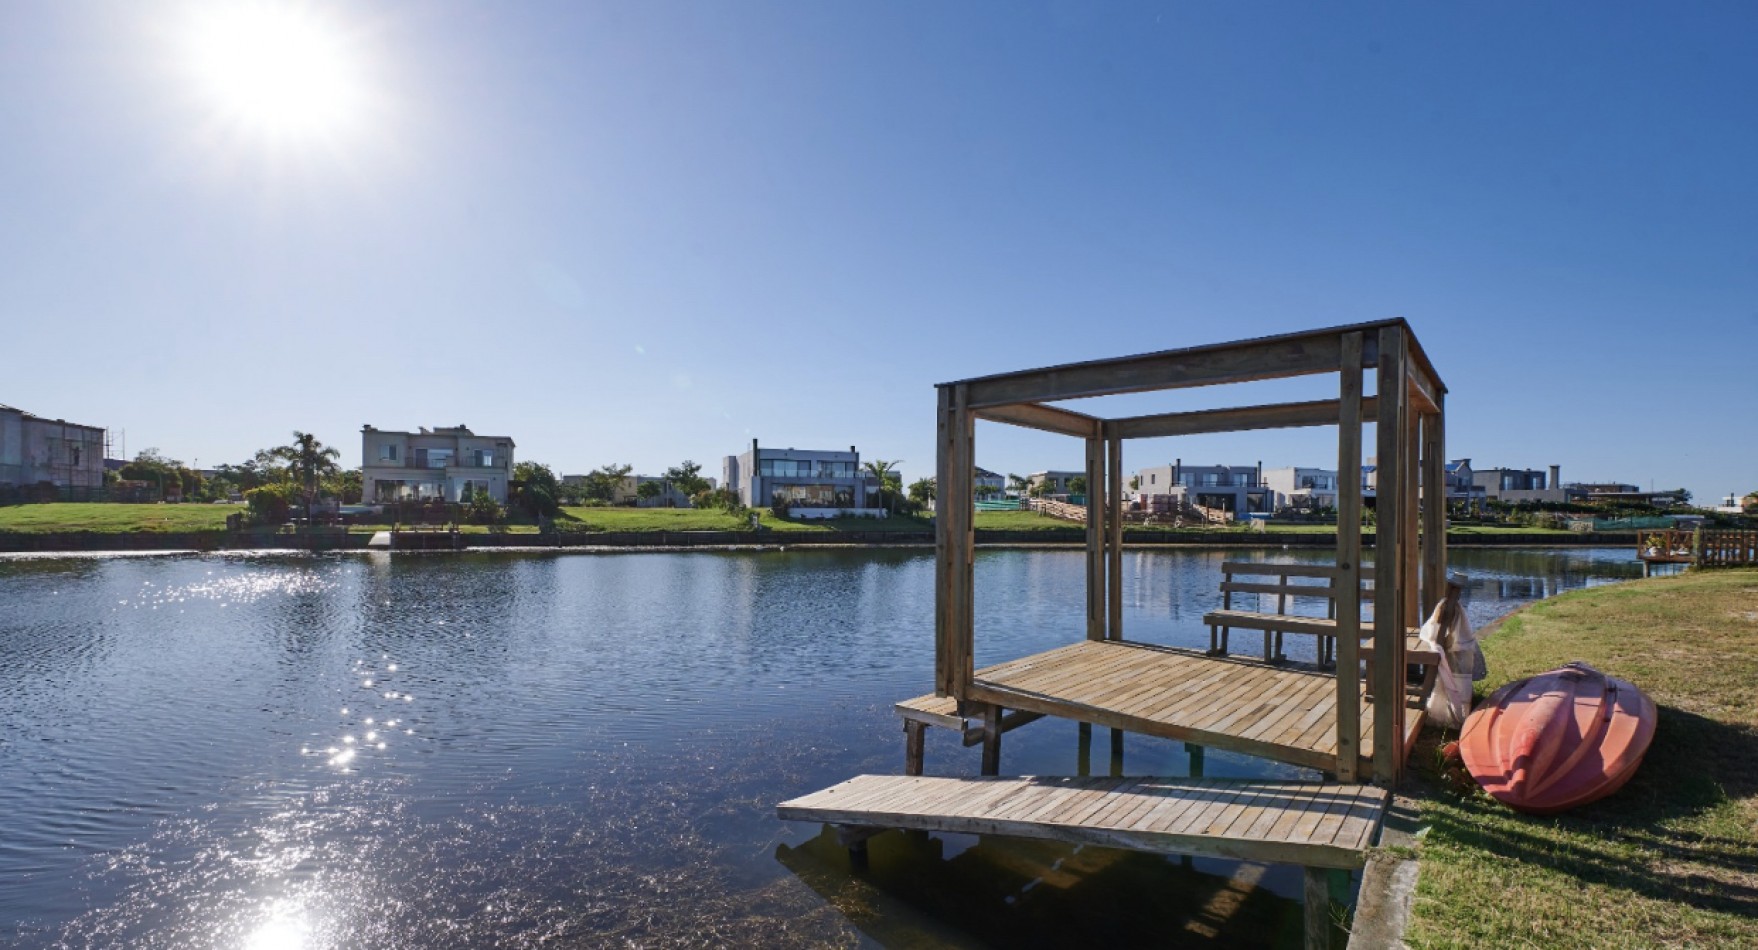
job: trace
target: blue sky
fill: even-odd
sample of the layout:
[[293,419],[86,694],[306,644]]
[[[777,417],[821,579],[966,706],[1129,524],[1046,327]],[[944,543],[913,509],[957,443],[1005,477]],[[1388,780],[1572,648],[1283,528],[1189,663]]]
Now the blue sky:
[[[648,472],[691,457],[717,475],[720,457],[749,444],[859,448],[916,476],[932,472],[934,382],[1001,371],[1397,316],[1409,319],[1449,386],[1449,453],[1485,466],[1562,466],[1564,477],[1687,486],[1704,502],[1758,488],[1758,121],[1758,8],[1748,4],[1411,5],[887,3],[293,4],[347,52],[350,112],[310,135],[276,134],[219,109],[188,66],[188,38],[218,4],[0,3],[0,350],[0,403],[126,431],[129,454],[148,446],[209,467],[310,429],[358,463],[360,428],[459,424],[516,438],[520,455],[572,473],[614,460]],[[1166,440],[1129,447],[1125,460],[1334,465],[1334,429]],[[978,462],[1005,473],[1079,465],[1074,441],[983,426]],[[1329,379],[1183,392],[1127,407],[1189,408],[1329,395]]]

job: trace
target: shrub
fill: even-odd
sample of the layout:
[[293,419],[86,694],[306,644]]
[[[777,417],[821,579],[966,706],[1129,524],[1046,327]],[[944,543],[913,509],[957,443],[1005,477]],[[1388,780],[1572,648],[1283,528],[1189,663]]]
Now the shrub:
[[301,497],[300,489],[294,485],[286,483],[278,483],[255,488],[244,493],[253,524],[280,525],[289,521],[292,504]]
[[492,525],[500,523],[504,517],[504,511],[501,505],[494,501],[487,491],[479,488],[475,492],[470,501],[467,517],[469,522],[473,524]]
[[772,501],[771,510],[772,514],[779,519],[786,520],[790,517],[791,511],[791,505],[785,498],[777,498]]
[[699,492],[691,497],[692,505],[699,509],[717,509],[733,515],[746,509],[737,494],[730,489],[722,487]]

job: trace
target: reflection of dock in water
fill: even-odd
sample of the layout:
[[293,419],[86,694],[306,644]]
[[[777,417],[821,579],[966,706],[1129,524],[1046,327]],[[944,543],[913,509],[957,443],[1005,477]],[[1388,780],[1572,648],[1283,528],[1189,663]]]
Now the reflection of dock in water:
[[918,832],[879,835],[870,840],[866,867],[856,871],[835,832],[827,826],[815,837],[796,846],[780,845],[775,859],[835,907],[867,937],[886,947],[1080,946],[1099,940],[1117,946],[1173,946],[1212,940],[1216,946],[1279,946],[1299,942],[1302,905],[1265,886],[1277,878],[1288,893],[1299,893],[1299,869],[1214,860],[1166,857],[1117,849],[1003,837],[941,836]]

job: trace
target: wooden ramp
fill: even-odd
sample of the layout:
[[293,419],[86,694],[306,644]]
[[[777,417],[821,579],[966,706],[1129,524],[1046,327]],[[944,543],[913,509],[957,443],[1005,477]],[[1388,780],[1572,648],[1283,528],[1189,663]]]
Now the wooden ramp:
[[954,778],[864,775],[777,806],[781,819],[824,822],[854,828],[893,828],[1037,838],[1153,852],[1296,864],[1311,868],[1350,869],[1360,867],[1379,830],[1390,792],[1370,785],[1180,778],[1094,778],[1086,777]]
[[[1336,686],[1334,674],[1272,666],[1255,662],[1133,642],[1088,640],[976,671],[968,694],[971,699],[1002,708],[1054,716],[1273,759],[1326,771],[1335,770],[1337,753]],[[1359,713],[1362,769],[1370,768],[1375,709],[1371,700],[1363,694]],[[1420,709],[1409,709],[1406,718],[1405,751],[1414,741],[1423,721]]]

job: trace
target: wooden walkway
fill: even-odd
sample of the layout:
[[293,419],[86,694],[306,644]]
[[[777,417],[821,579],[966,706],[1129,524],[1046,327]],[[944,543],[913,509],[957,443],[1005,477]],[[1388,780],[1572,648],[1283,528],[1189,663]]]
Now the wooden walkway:
[[[1275,666],[1128,641],[1087,640],[976,671],[970,690],[970,698],[1006,709],[1045,714],[1330,771],[1337,765],[1335,674]],[[1365,694],[1360,702],[1362,769],[1370,768],[1375,709]],[[1405,751],[1413,742],[1422,724],[1421,709],[1409,709],[1406,721]]]

